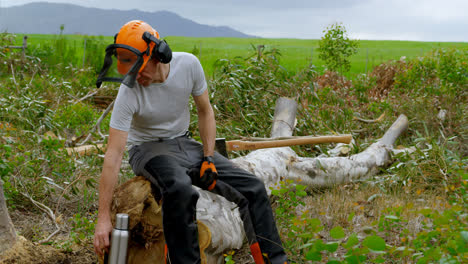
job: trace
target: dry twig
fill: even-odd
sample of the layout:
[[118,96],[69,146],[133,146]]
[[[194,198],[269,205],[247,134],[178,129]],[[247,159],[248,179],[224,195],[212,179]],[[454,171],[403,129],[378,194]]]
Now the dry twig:
[[83,174],[82,174],[74,180],[65,188],[64,189],[61,194],[57,201],[57,204],[55,209],[55,213],[57,213],[61,204],[61,200],[65,194],[67,190],[71,187],[81,178]]
[[17,92],[19,93],[19,89],[17,81],[16,81],[14,69],[12,64],[10,64],[12,73],[12,78],[14,83],[16,87]]
[[102,86],[94,91],[89,92],[88,94],[81,98],[73,102],[73,104],[75,104],[79,102],[83,101],[95,95],[102,89],[107,86]]
[[100,128],[100,126],[102,122],[107,115],[111,110],[113,106],[115,101],[112,101],[112,102],[107,108],[97,121],[94,127],[88,132],[88,136],[86,137],[84,141],[76,145],[80,146],[84,145],[91,137],[93,132],[96,132],[94,131],[98,130],[98,132],[102,137],[106,137],[101,133]]
[[60,228],[56,220],[55,214],[54,213],[50,208],[43,204],[34,200],[34,199],[27,194],[23,193],[20,193],[24,196],[30,200],[34,205],[47,214],[52,221],[56,227],[57,229],[51,234],[46,238],[38,242],[41,243],[45,243],[47,242],[55,235],[60,231]]
[[356,120],[367,123],[376,123],[382,121],[382,120],[385,115],[385,113],[381,114],[377,119],[373,120],[369,120],[360,118],[356,116],[353,117],[354,120]]
[[33,73],[30,81],[28,85],[30,86],[33,81],[35,76],[38,71],[37,68],[36,68]]

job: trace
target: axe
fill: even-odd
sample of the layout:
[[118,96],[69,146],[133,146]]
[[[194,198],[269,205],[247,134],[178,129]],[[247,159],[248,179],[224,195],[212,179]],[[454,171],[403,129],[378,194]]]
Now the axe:
[[352,139],[352,135],[338,135],[336,136],[318,136],[314,137],[310,136],[273,140],[251,141],[237,140],[227,141],[223,138],[217,138],[215,147],[218,152],[224,156],[228,157],[228,151],[253,150],[267,148],[284,147],[288,146],[301,145],[311,144],[334,143],[342,143],[349,144]]

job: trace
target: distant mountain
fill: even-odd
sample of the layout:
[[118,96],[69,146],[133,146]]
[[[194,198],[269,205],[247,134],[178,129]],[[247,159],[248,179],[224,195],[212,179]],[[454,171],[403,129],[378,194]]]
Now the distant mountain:
[[182,17],[174,13],[166,11],[150,12],[135,10],[126,11],[113,9],[109,10],[93,8],[88,8],[70,4],[64,4],[40,2],[6,8],[0,8],[0,32],[39,34],[56,34],[60,32],[60,25],[64,25],[64,34],[75,34],[94,35],[113,36],[119,30],[122,25],[131,20],[137,19],[142,20],[153,26],[163,36],[215,37],[228,37],[251,38],[256,36],[248,35],[226,26],[215,26],[203,25]]

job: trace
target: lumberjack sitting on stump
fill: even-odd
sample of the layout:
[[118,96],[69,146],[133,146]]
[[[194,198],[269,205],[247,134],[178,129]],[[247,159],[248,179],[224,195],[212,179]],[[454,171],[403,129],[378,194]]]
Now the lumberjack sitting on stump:
[[[287,260],[274,220],[270,203],[263,182],[253,175],[237,167],[226,158],[214,151],[216,130],[214,113],[209,100],[207,85],[202,67],[197,58],[191,54],[180,52],[172,52],[167,44],[151,26],[141,21],[130,21],[122,27],[114,39],[114,43],[106,48],[105,62],[97,81],[98,88],[104,80],[122,82],[117,96],[110,124],[108,145],[99,186],[99,209],[94,241],[95,252],[101,256],[109,247],[109,236],[112,229],[110,210],[112,196],[126,143],[129,145],[129,161],[136,175],[144,175],[152,184],[153,191],[162,198],[163,228],[168,251],[168,262],[177,264],[200,263],[196,218],[196,205],[199,195],[191,184],[224,196],[228,200],[238,203],[249,243],[256,263],[264,263],[263,257],[272,264],[285,264]],[[191,94],[197,107],[199,131],[203,145],[188,136],[189,118],[189,100]],[[117,70],[124,78],[112,78],[113,70],[111,66],[116,59]]]

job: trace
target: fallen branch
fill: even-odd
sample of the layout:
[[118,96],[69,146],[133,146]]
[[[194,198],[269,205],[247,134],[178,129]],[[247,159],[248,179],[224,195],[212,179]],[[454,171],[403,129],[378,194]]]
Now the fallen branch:
[[34,200],[34,199],[27,194],[23,193],[20,193],[24,196],[30,200],[34,205],[47,214],[54,224],[56,226],[56,230],[45,239],[44,239],[38,242],[41,243],[45,243],[47,242],[60,231],[60,228],[56,220],[55,214],[54,213],[50,208],[43,204]]
[[15,85],[17,91],[19,94],[19,90],[17,89],[19,89],[17,81],[16,81],[14,69],[12,64],[10,64],[12,73],[12,79]]
[[353,120],[356,120],[367,123],[375,123],[380,122],[382,121],[384,116],[385,116],[385,113],[382,113],[377,119],[373,120],[363,119],[356,116],[353,116]]
[[81,98],[73,102],[73,104],[75,104],[79,102],[83,101],[89,98],[94,96],[95,95],[102,89],[106,87],[107,86],[101,86],[101,87],[95,90],[88,93],[88,94]]
[[63,190],[57,201],[57,204],[55,209],[55,213],[57,213],[61,204],[61,200],[69,188],[73,186],[82,176],[84,174],[82,174],[74,180],[65,188]]
[[93,132],[95,132],[97,129],[101,137],[106,137],[101,133],[100,128],[100,126],[102,122],[107,115],[111,110],[113,106],[115,101],[112,101],[111,105],[110,103],[109,105],[104,112],[97,121],[95,125],[93,127],[88,133],[88,135],[83,142],[76,144],[79,146],[81,146],[85,144],[91,137]]
[[83,101],[93,96],[98,93],[98,90],[96,90],[94,91],[89,93],[83,97],[73,102],[73,104],[75,104],[79,102]]
[[38,70],[36,67],[33,73],[30,81],[28,85],[30,86],[32,83],[36,74],[38,71]]

